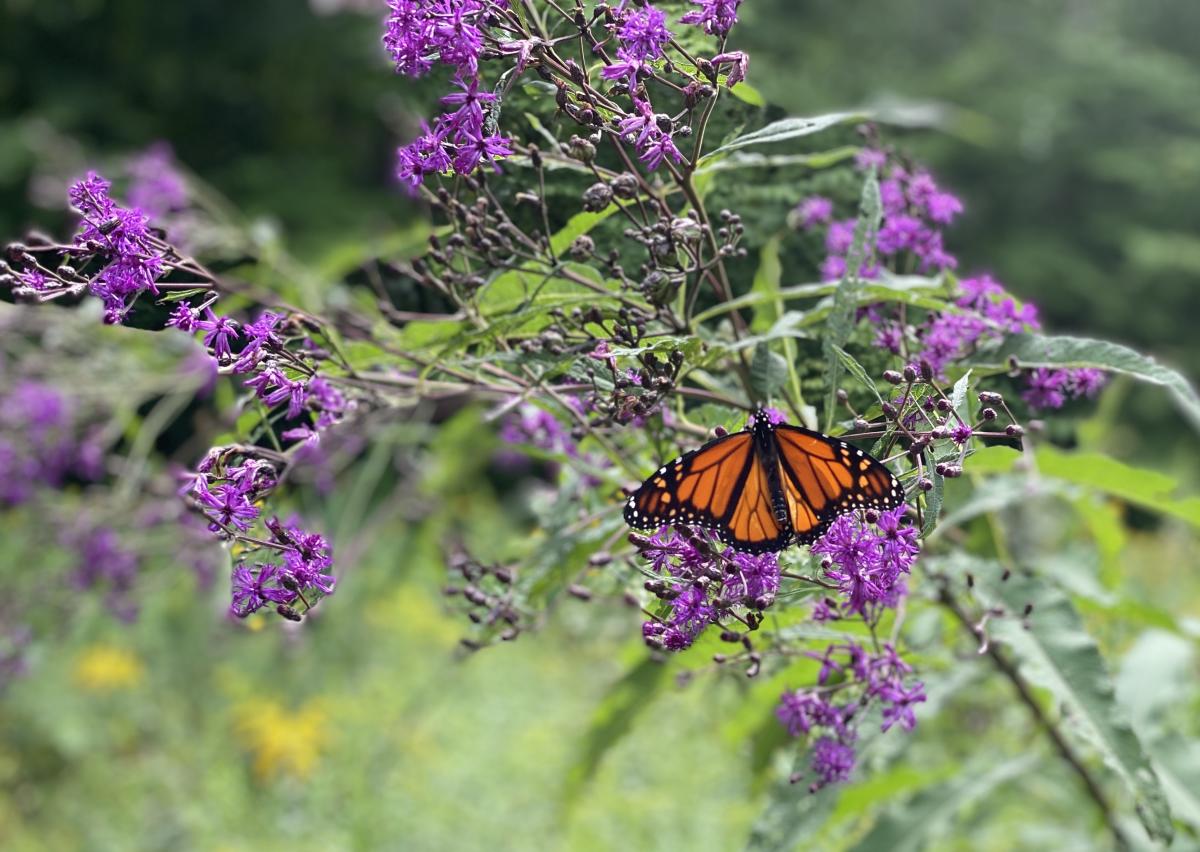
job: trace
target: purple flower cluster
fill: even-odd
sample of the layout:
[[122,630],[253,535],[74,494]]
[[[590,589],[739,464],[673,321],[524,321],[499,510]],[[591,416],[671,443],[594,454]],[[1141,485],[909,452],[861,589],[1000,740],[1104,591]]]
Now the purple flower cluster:
[[[551,453],[560,453],[572,458],[579,458],[579,448],[570,434],[550,412],[531,404],[524,404],[511,416],[505,419],[500,428],[500,438],[504,443],[514,446],[533,446]],[[525,456],[519,453],[505,454],[500,457],[505,466],[515,467],[524,462]]]
[[412,77],[424,76],[438,62],[455,68],[454,85],[462,90],[443,97],[442,104],[449,109],[424,128],[421,136],[397,151],[397,178],[414,191],[428,175],[451,172],[468,175],[481,165],[489,164],[498,169],[495,161],[512,154],[511,139],[492,131],[490,117],[497,96],[481,88],[479,63],[484,51],[486,19],[501,8],[501,4],[479,0],[389,0],[384,39],[385,47],[399,73]]
[[336,581],[328,572],[333,568],[329,545],[325,538],[317,534],[304,532],[292,521],[285,525],[276,517],[265,522],[273,544],[281,552],[282,561],[257,561],[251,568],[245,559],[239,560],[232,576],[231,612],[242,619],[266,606],[275,605],[277,612],[290,618],[298,599],[310,608],[312,604],[304,593],[326,596],[333,593]]
[[[621,120],[618,125],[618,134],[624,139],[637,147],[640,160],[651,170],[657,169],[667,158],[676,163],[682,162],[682,155],[675,144],[670,130],[671,124],[668,116],[655,114],[650,103],[635,96],[634,103],[636,113]],[[618,66],[613,65],[605,69],[605,73]]]
[[[119,205],[108,195],[112,184],[90,171],[86,178],[75,183],[68,191],[71,206],[83,216],[74,240],[76,247],[103,258],[104,267],[90,279],[89,291],[103,301],[105,308],[105,321],[114,324],[122,322],[136,296],[147,291],[158,295],[156,282],[167,270],[163,246],[151,235],[146,214],[138,208],[126,208]],[[38,290],[33,282],[26,280],[26,284]]]
[[126,195],[132,206],[139,209],[158,222],[187,208],[191,200],[186,181],[176,168],[173,151],[168,143],[160,141],[152,145],[130,161],[127,168],[130,180]]
[[137,618],[138,608],[133,592],[139,570],[140,558],[137,553],[123,544],[117,531],[108,525],[87,526],[67,535],[65,542],[77,555],[77,566],[72,576],[72,583],[78,590],[106,589],[106,603],[110,611],[123,621],[132,622]]
[[[962,210],[962,204],[956,197],[940,189],[930,174],[923,171],[910,172],[895,164],[880,183],[882,217],[874,248],[878,258],[903,266],[910,259],[922,271],[938,271],[956,268],[957,260],[945,250],[941,227],[951,223]],[[821,267],[824,280],[838,280],[846,274],[846,258],[853,241],[855,219],[830,221],[826,239],[827,256]],[[825,199],[818,197],[810,200],[819,216],[800,216],[801,226],[810,229],[827,220]],[[882,152],[867,150],[856,160],[861,169],[881,169],[888,161]],[[860,275],[869,278],[878,277],[879,267],[869,266],[860,271]]]
[[700,26],[709,35],[726,36],[738,20],[737,10],[743,0],[691,0],[692,4],[700,6],[700,8],[687,13],[680,19],[682,23]]
[[[322,536],[302,530],[294,520],[285,524],[274,518],[263,519],[259,506],[278,485],[278,473],[273,463],[263,458],[249,457],[239,448],[214,448],[203,460],[182,491],[208,520],[208,529],[220,538],[238,542],[242,552],[232,578],[231,613],[243,618],[270,603],[276,604],[277,613],[291,620],[299,620],[300,614],[292,607],[299,599],[308,610],[322,597],[334,593],[335,580],[330,574],[332,560],[329,544]],[[259,558],[268,553],[273,559]],[[266,531],[266,538],[259,531],[260,527]]]
[[[294,424],[282,433],[282,439],[316,444],[322,431],[341,421],[352,405],[343,394],[317,372],[313,351],[316,347],[299,323],[286,316],[263,310],[253,322],[245,323],[214,313],[211,298],[199,308],[180,301],[167,324],[188,333],[200,333],[212,359],[222,370],[248,376],[243,382],[269,409],[286,408],[285,417]],[[299,338],[300,345],[288,345],[291,338]]]
[[920,552],[917,528],[903,522],[905,506],[879,514],[875,528],[856,515],[844,515],[835,520],[828,530],[811,548],[812,553],[823,556],[822,567],[826,579],[837,586],[843,597],[839,611],[830,608],[826,601],[818,611],[818,621],[855,615],[873,620],[879,607],[893,607],[907,591],[903,579],[907,575]]
[[1070,398],[1094,396],[1107,383],[1107,375],[1101,370],[1092,368],[1060,369],[1039,368],[1030,372],[1027,378],[1027,386],[1022,395],[1027,404],[1036,409],[1059,408]]
[[[813,790],[848,778],[855,761],[856,724],[864,708],[877,701],[882,709],[882,731],[886,731],[897,724],[909,731],[917,724],[912,706],[926,700],[922,683],[905,679],[913,670],[889,643],[873,654],[855,641],[831,643],[822,654],[809,653],[822,664],[814,687],[785,692],[775,714],[793,737],[821,731],[812,749]],[[873,627],[887,608],[894,608],[907,593],[905,580],[920,552],[917,528],[903,523],[904,507],[879,514],[873,525],[860,516],[841,516],[810,549],[822,557],[823,579],[837,587],[838,597],[825,597],[813,609],[813,620],[823,622],[859,619]]]
[[53,386],[23,378],[6,391],[0,390],[0,507],[20,505],[28,501],[39,487],[59,488],[70,477],[85,481],[95,480],[103,474],[102,449],[91,436],[80,437],[80,427],[73,402]]
[[811,766],[816,778],[810,789],[814,791],[827,784],[847,780],[855,762],[854,744],[857,739],[857,724],[865,707],[877,702],[882,710],[881,730],[885,732],[897,724],[908,732],[917,725],[913,706],[926,701],[923,682],[906,678],[913,670],[897,653],[892,645],[884,644],[880,652],[873,655],[855,641],[830,645],[822,655],[813,655],[822,665],[814,688],[784,692],[775,715],[792,736],[805,736],[817,731],[820,735],[813,745]]
[[775,554],[754,555],[716,547],[713,539],[698,533],[663,529],[649,537],[636,536],[634,540],[654,577],[652,582],[667,605],[662,616],[643,623],[643,636],[650,646],[676,651],[688,648],[709,624],[717,623],[724,609],[736,603],[757,612],[771,605],[779,589],[780,568]]

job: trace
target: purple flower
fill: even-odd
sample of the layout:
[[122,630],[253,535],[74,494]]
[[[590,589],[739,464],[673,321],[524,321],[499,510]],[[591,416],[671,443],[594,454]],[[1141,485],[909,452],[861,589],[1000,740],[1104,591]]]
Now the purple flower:
[[198,479],[191,492],[200,504],[206,515],[216,524],[224,528],[232,527],[241,532],[246,532],[253,520],[259,516],[259,511],[250,501],[245,492],[235,485],[221,485],[213,493]]
[[1027,377],[1027,388],[1022,394],[1022,398],[1031,406],[1035,408],[1060,408],[1066,400],[1066,392],[1070,373],[1064,370],[1053,370],[1045,368],[1039,368],[1032,371]]
[[833,210],[833,204],[830,199],[820,196],[813,196],[806,199],[795,208],[795,214],[799,221],[800,227],[806,230],[810,230],[820,224],[824,224],[830,221]]
[[847,254],[853,245],[855,232],[856,220],[852,219],[847,219],[833,222],[830,226],[826,235],[826,250],[832,254],[841,255]]
[[666,26],[666,14],[649,4],[630,13],[616,35],[620,41],[622,58],[644,60],[656,59],[662,55],[664,45],[670,41],[672,35]]
[[231,612],[239,618],[244,618],[270,603],[289,604],[296,599],[296,593],[276,585],[281,578],[279,566],[273,563],[258,563],[256,572],[246,566],[245,562],[239,562],[232,575]]
[[828,557],[823,563],[826,578],[836,584],[846,599],[844,606],[848,611],[865,617],[872,608],[892,605],[895,600],[893,591],[901,576],[909,572],[919,553],[916,529],[910,525],[900,525],[906,509],[902,506],[880,515],[876,532],[853,515],[840,516],[811,548],[812,553]]
[[938,191],[930,194],[925,201],[925,209],[928,216],[932,221],[944,224],[950,224],[963,210],[963,205],[958,198],[949,193]]
[[951,429],[950,436],[954,443],[961,446],[966,443],[971,438],[973,431],[969,425],[963,423],[959,423]]
[[727,64],[731,66],[726,79],[726,86],[731,89],[738,83],[745,80],[748,72],[749,62],[749,55],[742,51],[733,51],[716,55],[711,61],[714,66],[718,68]]
[[128,164],[131,180],[127,197],[133,206],[156,218],[163,217],[188,207],[189,195],[186,182],[175,166],[172,148],[167,142],[160,141],[153,144]]
[[216,358],[232,358],[232,353],[229,340],[239,338],[237,323],[229,317],[217,317],[210,307],[205,309],[206,320],[197,320],[194,324],[195,328],[206,332],[203,339],[204,343],[213,353]]
[[882,731],[886,731],[898,722],[906,731],[912,731],[916,724],[913,705],[927,701],[922,682],[916,682],[913,686],[907,689],[895,684],[888,684],[879,690],[879,696],[885,703],[882,716]]
[[731,600],[742,600],[754,608],[761,609],[770,604],[778,591],[780,579],[780,568],[775,554],[771,553],[756,555],[737,553],[733,558],[733,570],[725,576],[724,595]]
[[167,325],[188,333],[195,331],[199,317],[198,312],[185,302],[180,302],[172,312],[166,323]]
[[868,148],[864,148],[855,155],[855,164],[858,169],[862,171],[867,171],[873,168],[878,171],[883,169],[887,162],[887,152],[878,149]]
[[699,9],[687,13],[680,18],[681,23],[697,25],[710,35],[725,36],[738,21],[737,10],[742,0],[690,0],[695,5],[699,5]]
[[819,777],[814,786],[818,788],[828,784],[847,780],[854,767],[856,757],[854,748],[829,737],[822,737],[813,745],[811,769]]

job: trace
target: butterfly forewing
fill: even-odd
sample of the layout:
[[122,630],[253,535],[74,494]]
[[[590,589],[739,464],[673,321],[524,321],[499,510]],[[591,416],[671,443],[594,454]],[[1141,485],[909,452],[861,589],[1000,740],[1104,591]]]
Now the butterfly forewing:
[[737,503],[753,457],[753,441],[750,432],[740,432],[720,438],[667,464],[647,480],[628,500],[624,514],[626,522],[638,529],[656,528],[669,523],[697,526],[719,531],[724,526]]

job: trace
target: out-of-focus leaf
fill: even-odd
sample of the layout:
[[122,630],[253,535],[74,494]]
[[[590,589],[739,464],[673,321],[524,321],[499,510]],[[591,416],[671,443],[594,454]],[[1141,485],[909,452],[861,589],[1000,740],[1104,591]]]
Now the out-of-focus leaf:
[[1036,609],[1028,620],[1028,630],[1017,617],[991,621],[992,636],[1010,648],[1022,674],[1032,683],[1049,691],[1059,706],[1065,708],[1065,728],[1095,748],[1128,789],[1144,827],[1152,838],[1169,842],[1174,832],[1166,797],[1124,709],[1117,701],[1112,679],[1098,648],[1069,599],[1055,587],[1032,577],[1015,575],[1005,582],[994,581],[975,589],[982,600],[992,597],[991,605],[1003,604],[1008,613],[1021,613],[1028,602],[1036,602]]
[[827,364],[826,371],[827,398],[825,432],[830,430],[836,408],[836,390],[842,362],[836,357],[833,347],[844,347],[852,334],[859,293],[863,284],[860,274],[860,267],[869,254],[881,221],[882,213],[879,183],[873,171],[863,185],[853,242],[847,255],[847,271],[834,293],[834,302],[823,338],[823,347]]
[[844,146],[827,151],[808,154],[792,154],[766,155],[755,152],[739,152],[709,159],[696,171],[697,175],[719,172],[749,169],[777,168],[793,166],[802,166],[813,169],[821,169],[836,165],[855,156],[861,149],[855,146]]
[[788,118],[773,122],[762,128],[742,135],[709,153],[702,160],[739,149],[757,145],[777,143],[814,134],[826,129],[846,122],[863,120],[866,116],[860,112],[841,112],[806,118],[798,117]]
[[996,764],[993,754],[973,766],[964,768],[954,779],[923,790],[908,801],[894,807],[878,821],[872,830],[853,849],[862,852],[915,852],[928,847],[932,840],[939,836],[957,813],[991,794],[996,788],[1017,778],[1034,767],[1040,758],[1035,754],[1027,754]]
[[1200,431],[1200,397],[1182,374],[1160,364],[1152,358],[1120,344],[1085,338],[1022,334],[1009,336],[996,345],[981,349],[971,360],[975,364],[997,370],[1007,369],[1009,359],[1014,358],[1024,367],[1097,368],[1112,372],[1127,374],[1137,379],[1166,388],[1192,426]]
[[1158,630],[1150,630],[1140,635],[1123,659],[1116,678],[1116,692],[1121,703],[1128,711],[1135,727],[1143,736],[1154,733],[1161,713],[1177,703],[1186,701],[1195,688],[1193,673],[1196,654],[1193,643],[1174,634]]
[[[1174,496],[1179,488],[1179,482],[1168,474],[1131,466],[1099,453],[1074,453],[1060,450],[1050,445],[1042,445],[1033,456],[1034,467],[1040,476],[1053,478],[1094,489],[1150,510],[1179,518],[1194,526],[1200,526],[1200,498]],[[982,473],[1006,472],[1012,470],[1022,455],[1008,447],[989,447],[972,457],[970,467],[973,472]]]

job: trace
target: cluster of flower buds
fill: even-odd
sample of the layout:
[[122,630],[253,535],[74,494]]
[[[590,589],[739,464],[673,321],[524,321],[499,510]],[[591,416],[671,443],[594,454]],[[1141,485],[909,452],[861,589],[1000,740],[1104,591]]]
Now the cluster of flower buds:
[[[443,595],[449,600],[459,602],[458,607],[465,612],[470,621],[486,631],[493,632],[500,641],[513,641],[523,629],[524,619],[517,606],[514,585],[517,576],[512,568],[496,565],[485,565],[459,550],[448,557],[447,566],[455,581],[443,587]],[[460,643],[465,649],[473,651],[482,648],[484,643],[478,639],[464,638]]]

